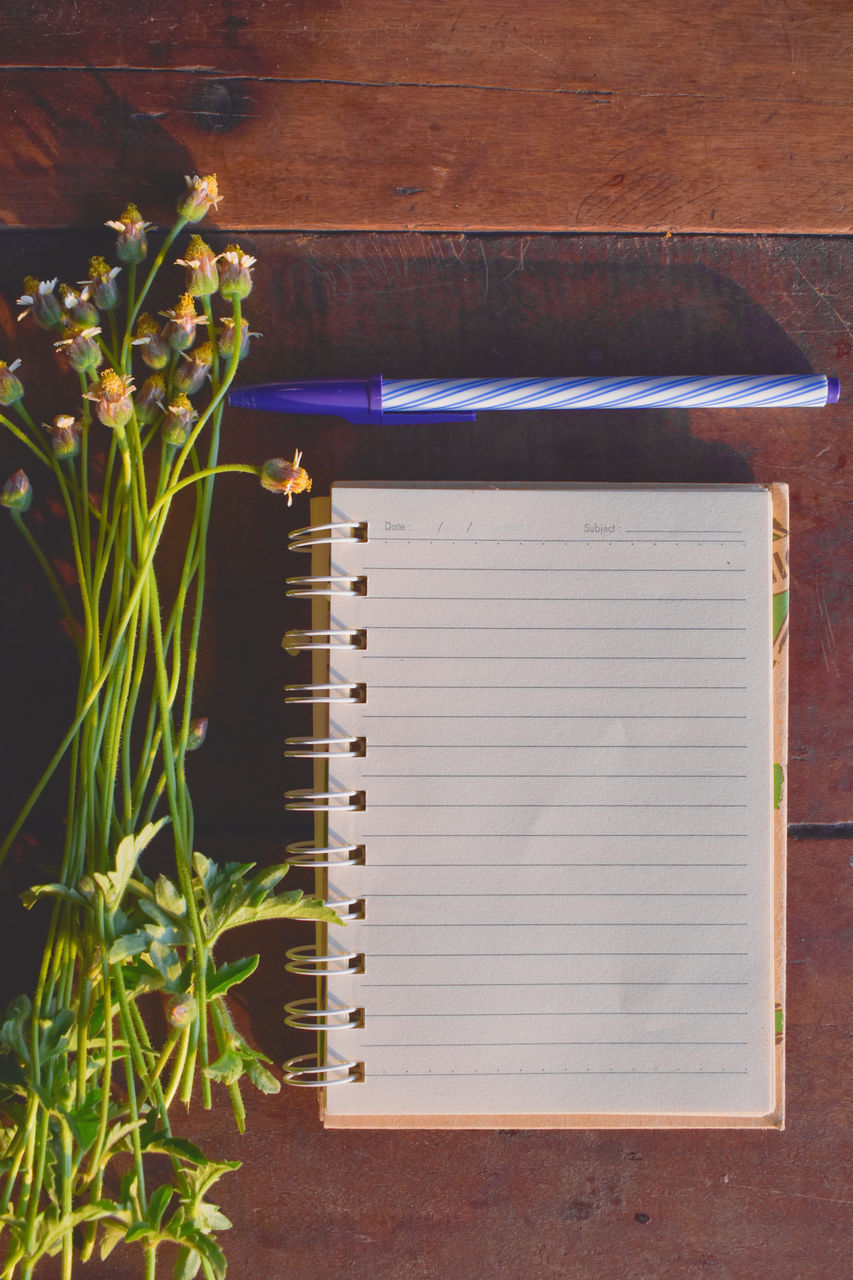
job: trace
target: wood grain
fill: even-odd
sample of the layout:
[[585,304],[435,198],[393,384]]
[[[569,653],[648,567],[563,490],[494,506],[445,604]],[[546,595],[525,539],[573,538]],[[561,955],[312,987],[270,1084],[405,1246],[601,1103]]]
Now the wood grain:
[[115,1],[27,6],[16,0],[0,13],[0,109],[8,125],[0,155],[0,220],[10,226],[78,225],[96,217],[92,192],[113,191],[118,204],[141,185],[150,199],[149,215],[162,220],[170,204],[162,174],[217,171],[229,197],[222,214],[233,225],[253,228],[844,232],[850,230],[853,189],[847,157],[853,78],[845,51],[853,37],[853,10],[844,0],[730,1],[710,8],[694,0],[660,0],[652,7],[614,0],[592,6],[571,0],[463,4],[428,0],[412,15],[390,0],[365,0],[360,4],[257,4],[238,14],[221,2],[120,5]]
[[[336,421],[228,411],[223,457],[258,462],[301,446],[320,495],[333,478],[406,480],[787,481],[791,487],[792,543],[790,819],[818,823],[851,819],[850,705],[853,670],[851,463],[853,332],[853,239],[833,238],[257,234],[240,239],[259,258],[255,289],[245,306],[253,328],[262,331],[240,376],[245,382],[292,376],[616,373],[828,372],[842,377],[842,402],[827,410],[485,414],[465,428],[353,428]],[[790,849],[787,1050],[788,1103],[786,1132],[323,1132],[313,1097],[250,1095],[246,1137],[237,1136],[225,1102],[180,1123],[214,1158],[243,1160],[214,1196],[236,1226],[221,1239],[235,1277],[307,1280],[329,1275],[382,1280],[517,1280],[534,1272],[544,1280],[751,1280],[758,1276],[819,1280],[847,1271],[853,1201],[849,1184],[849,1037],[850,839],[796,841]],[[306,785],[303,762],[281,760],[283,737],[309,730],[284,713],[280,686],[307,677],[307,667],[279,650],[284,629],[305,624],[304,602],[284,600],[286,531],[306,522],[305,505],[286,506],[241,477],[224,477],[214,501],[208,596],[195,706],[211,720],[208,740],[191,762],[199,848],[219,860],[279,862],[285,841],[309,835],[281,806],[285,787]],[[5,827],[66,727],[73,698],[73,664],[48,595],[9,521],[0,521],[6,611],[0,633],[4,766],[0,774],[0,826]],[[109,249],[109,233],[7,231],[0,260],[0,359],[21,357],[32,410],[42,420],[68,408],[76,383],[47,355],[50,337],[14,320],[13,298],[25,273],[83,279],[88,254]],[[45,916],[23,912],[16,895],[31,883],[52,878],[64,805],[61,785],[29,824],[0,881],[0,984],[5,998],[27,988]],[[306,993],[298,978],[283,974],[283,952],[306,940],[305,927],[289,923],[250,930],[221,960],[259,951],[263,960],[239,996],[239,1028],[277,1063],[308,1049],[300,1033],[283,1028],[282,1003]],[[53,558],[64,556],[48,483],[34,471],[31,519]],[[92,1273],[107,1280],[136,1280],[140,1260],[121,1247]],[[0,480],[25,460],[5,434],[0,437]],[[169,305],[184,276],[176,269],[153,305]]]

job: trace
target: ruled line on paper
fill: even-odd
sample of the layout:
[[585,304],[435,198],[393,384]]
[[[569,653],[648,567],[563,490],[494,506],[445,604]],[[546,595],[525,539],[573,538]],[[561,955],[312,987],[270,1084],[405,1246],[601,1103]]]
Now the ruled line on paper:
[[[572,1097],[599,1100],[582,1110],[603,1110],[627,1088],[678,1099],[672,1110],[690,1112],[690,1098],[725,1114],[750,1097],[741,1082],[764,1061],[756,1054],[754,867],[755,825],[745,790],[715,783],[745,783],[755,770],[752,716],[756,638],[754,611],[757,517],[736,530],[742,507],[711,492],[694,509],[686,495],[654,495],[655,508],[624,497],[623,531],[610,539],[577,538],[590,496],[558,497],[550,515],[540,511],[540,494],[466,493],[462,518],[451,503],[431,511],[432,491],[394,489],[390,501],[377,488],[363,514],[372,531],[388,518],[407,522],[411,536],[381,538],[381,548],[332,551],[344,571],[371,574],[367,596],[333,607],[334,625],[366,627],[369,648],[341,661],[341,679],[363,670],[369,704],[340,714],[336,733],[356,724],[369,742],[367,759],[340,764],[340,786],[369,784],[367,813],[331,818],[333,840],[364,841],[369,869],[341,873],[334,892],[366,899],[366,919],[353,924],[352,946],[367,954],[365,978],[358,981],[375,1034],[364,1042],[366,1087],[390,1088],[378,1110],[393,1114],[395,1095],[426,1112],[477,1095],[477,1110],[489,1115],[490,1097],[527,1105],[520,1078],[540,1078],[550,1111],[572,1111]],[[449,523],[482,537],[423,537],[422,519],[446,531]],[[485,511],[513,525],[514,536],[484,524]],[[382,1048],[383,1033],[424,1039]],[[457,1012],[443,1013],[440,992],[453,990]],[[546,655],[519,652],[541,635]],[[333,1053],[351,1041],[329,1029]],[[578,920],[538,920],[541,913],[579,915]],[[709,792],[729,802],[685,803]],[[491,809],[497,834],[478,831]],[[507,804],[516,792],[545,803]],[[568,996],[585,1009],[553,1009]],[[555,892],[554,880],[583,888]],[[510,1003],[498,1012],[482,1012],[483,1005]],[[604,1011],[601,1004],[643,1005]],[[560,1090],[562,1075],[578,1081]],[[648,1008],[671,1000],[675,1009]]]
[[[746,574],[747,568],[730,566],[720,567],[673,566],[665,567],[603,567],[598,565],[582,566],[527,566],[521,571],[516,565],[493,566],[453,566],[449,568],[446,564],[436,565],[374,565],[362,565],[362,573],[397,572],[438,572],[445,576],[451,573],[499,573],[505,576],[520,574],[524,576],[537,573],[564,573],[568,574],[587,573],[597,576],[604,573],[627,574],[647,573],[660,574]],[[338,571],[338,566],[333,564],[333,572]]]

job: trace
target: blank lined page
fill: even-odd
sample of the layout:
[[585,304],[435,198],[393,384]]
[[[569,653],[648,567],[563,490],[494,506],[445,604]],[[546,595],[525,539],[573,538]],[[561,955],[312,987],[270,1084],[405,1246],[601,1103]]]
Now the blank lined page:
[[402,1116],[408,1124],[473,1117],[636,1115],[761,1116],[773,1110],[773,924],[770,495],[760,487],[458,487],[334,486],[332,519],[367,522],[368,541],[335,544],[331,573],[366,577],[366,594],[331,599],[331,625],[365,631],[366,649],[332,654],[330,681],[365,684],[365,702],[330,707],[330,733],[364,737],[364,758],[331,762],[328,790],[364,791],[364,811],[330,815],[328,841],[364,845],[366,865],[329,872],[329,897],[364,902],[364,919],[328,930],[328,949],[364,954],[364,973],[328,979],[327,1005],[364,1010],[363,1027],[328,1032],[327,1059],[363,1062],[364,1082],[327,1089],[326,1122]]

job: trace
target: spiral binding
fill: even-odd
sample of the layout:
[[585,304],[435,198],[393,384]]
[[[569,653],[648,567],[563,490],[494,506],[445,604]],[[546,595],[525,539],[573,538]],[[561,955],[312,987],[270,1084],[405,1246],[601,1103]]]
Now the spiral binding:
[[286,846],[287,864],[291,866],[310,866],[320,868],[338,868],[365,864],[365,853],[364,846],[353,844],[343,844],[331,846],[314,846],[311,841],[301,841],[292,843]]
[[315,998],[309,997],[287,1003],[284,1007],[286,1012],[285,1025],[295,1028],[314,1031],[323,1030],[338,1030],[362,1028],[364,1024],[364,1011],[356,1006],[346,1005],[319,1006]]
[[357,629],[317,630],[294,629],[286,632],[282,640],[282,648],[290,654],[294,655],[300,652],[359,650],[366,648],[366,631]]
[[[291,1058],[283,1064],[283,1080],[289,1085],[298,1087],[325,1088],[332,1085],[357,1083],[363,1080],[363,1067],[361,1063],[350,1060],[320,1063],[318,1054],[314,1053]],[[343,1071],[344,1075],[334,1074]]]
[[284,687],[285,703],[317,704],[336,704],[365,703],[367,696],[366,685],[359,683],[332,682],[327,684],[304,684],[288,685]]
[[365,792],[355,790],[341,790],[318,792],[307,789],[285,791],[285,808],[290,811],[303,812],[333,813],[363,811],[366,806]]
[[285,739],[286,748],[283,754],[287,758],[304,758],[316,760],[327,759],[352,759],[366,756],[366,742],[364,738],[351,736],[326,737],[325,738],[307,737],[293,737]]
[[360,953],[349,951],[342,951],[325,954],[318,954],[313,943],[292,948],[286,952],[285,971],[300,975],[314,976],[329,974],[359,974],[364,972],[364,956]]
[[[362,1063],[327,1056],[325,1033],[364,1027],[364,1010],[356,1005],[330,1003],[324,994],[328,977],[363,974],[364,955],[354,950],[339,949],[334,941],[326,951],[315,943],[291,948],[286,954],[286,972],[315,978],[319,984],[317,997],[294,1000],[285,1005],[285,1024],[295,1029],[311,1031],[318,1036],[318,1053],[299,1055],[283,1064],[285,1082],[296,1087],[326,1088],[332,1085],[356,1083],[364,1079]],[[339,627],[315,616],[322,629],[289,629],[282,638],[282,648],[290,654],[364,650],[367,646],[367,634],[363,629]],[[365,757],[366,743],[363,737],[342,735],[327,728],[328,737],[302,736],[286,738],[284,756],[318,762]],[[300,840],[286,847],[288,865],[320,869],[364,865],[366,852],[361,844],[322,844]],[[367,689],[364,683],[339,681],[330,676],[328,683],[292,684],[284,688],[285,703],[328,707],[367,702]],[[286,810],[333,815],[365,810],[365,792],[342,789],[298,789],[285,792]],[[331,573],[286,578],[286,594],[291,597],[328,599],[367,593],[366,576],[335,573],[333,565]],[[367,542],[367,524],[354,521],[335,521],[297,529],[290,535],[289,548],[302,553],[343,542]],[[366,903],[360,898],[331,898],[324,902],[344,922],[364,920]]]
[[286,579],[286,595],[290,597],[330,597],[360,595],[367,594],[367,578],[363,575],[322,575],[320,576],[300,576]]

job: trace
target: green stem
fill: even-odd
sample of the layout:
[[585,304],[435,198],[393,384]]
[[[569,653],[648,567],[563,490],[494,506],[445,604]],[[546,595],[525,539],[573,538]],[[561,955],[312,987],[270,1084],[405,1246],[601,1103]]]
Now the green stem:
[[259,477],[262,469],[257,465],[230,463],[205,468],[186,477],[166,490],[162,496],[151,506],[150,516],[155,515],[166,502],[171,500],[174,495],[183,489],[208,477],[229,473],[237,473],[250,474]]

